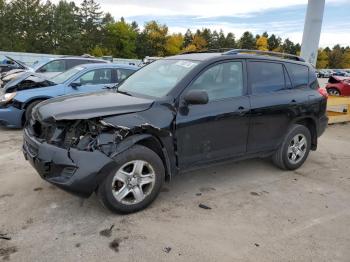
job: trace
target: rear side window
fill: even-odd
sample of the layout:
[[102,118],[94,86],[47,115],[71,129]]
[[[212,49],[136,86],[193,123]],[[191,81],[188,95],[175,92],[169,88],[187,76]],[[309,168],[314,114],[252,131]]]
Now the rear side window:
[[78,65],[89,63],[89,62],[90,61],[86,60],[72,59],[68,60],[67,58],[67,69],[69,69]]
[[287,68],[287,69],[292,81],[293,85],[294,88],[298,88],[305,87],[308,85],[308,79],[309,71],[307,66],[295,64],[287,63],[285,64]]
[[252,94],[257,94],[277,91],[285,89],[285,81],[284,70],[282,64],[277,63],[263,62],[248,62],[249,81]]
[[117,82],[123,81],[125,79],[130,75],[135,72],[134,71],[134,70],[118,68],[119,69],[112,69],[115,71]]
[[41,68],[36,71],[40,72],[62,72],[66,70],[66,61],[64,60],[54,60],[41,67]]

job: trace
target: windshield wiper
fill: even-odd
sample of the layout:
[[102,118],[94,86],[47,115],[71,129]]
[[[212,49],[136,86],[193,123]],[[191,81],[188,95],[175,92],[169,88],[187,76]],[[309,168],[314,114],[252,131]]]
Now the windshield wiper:
[[130,96],[131,96],[133,95],[129,93],[129,92],[121,90],[116,89],[116,92],[119,93]]

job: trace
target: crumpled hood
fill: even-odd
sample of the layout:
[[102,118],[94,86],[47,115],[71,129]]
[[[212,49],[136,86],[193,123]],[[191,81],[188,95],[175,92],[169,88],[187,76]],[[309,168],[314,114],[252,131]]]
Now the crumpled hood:
[[35,88],[45,87],[49,86],[56,85],[56,83],[54,83],[47,78],[40,74],[35,73],[31,72],[24,72],[24,73],[5,84],[4,89],[5,93],[9,93],[11,92],[25,90]]
[[100,92],[87,94],[83,94],[64,96],[44,101],[37,106],[33,112],[34,116],[42,121],[51,121],[68,120],[87,119],[105,116],[116,115],[143,111],[151,107],[153,100],[129,96],[111,91],[106,92]]

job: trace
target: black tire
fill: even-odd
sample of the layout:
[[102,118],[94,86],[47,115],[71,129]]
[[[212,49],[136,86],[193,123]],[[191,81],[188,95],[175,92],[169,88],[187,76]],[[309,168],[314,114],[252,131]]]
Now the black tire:
[[[294,170],[298,168],[304,163],[307,158],[310,151],[311,145],[311,136],[310,132],[308,128],[302,125],[294,124],[288,131],[283,140],[283,141],[277,150],[274,154],[272,158],[274,164],[278,167],[284,170]],[[288,148],[292,142],[293,138],[298,135],[301,135],[305,137],[306,140],[305,153],[298,161],[297,163],[293,163],[289,158]]]
[[34,107],[41,102],[45,100],[36,100],[32,102],[27,106],[27,107],[25,111],[25,118],[23,122],[23,124],[26,124],[24,123],[30,119],[30,118]]
[[327,89],[328,94],[334,96],[340,96],[341,94],[339,90],[335,88],[331,88]]
[[[97,192],[98,197],[104,206],[113,212],[123,214],[131,213],[139,211],[145,208],[151,204],[155,199],[158,195],[165,179],[165,171],[163,163],[159,156],[155,152],[148,148],[140,145],[134,145],[134,146],[118,155],[113,158],[118,164],[116,168],[107,176],[105,178],[99,186]],[[113,180],[115,175],[117,171],[121,168],[127,163],[137,160],[145,161],[151,165],[154,171],[155,177],[154,183],[152,188],[148,195],[140,202],[133,204],[126,204],[119,201],[114,197],[113,192]]]

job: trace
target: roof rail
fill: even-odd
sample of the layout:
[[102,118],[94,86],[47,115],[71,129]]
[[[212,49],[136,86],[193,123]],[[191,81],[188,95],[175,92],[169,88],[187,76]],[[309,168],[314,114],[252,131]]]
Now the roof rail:
[[232,50],[232,48],[221,48],[217,49],[205,49],[193,51],[185,51],[180,53],[180,55],[184,54],[201,53],[219,53],[226,52]]
[[269,51],[254,50],[244,49],[232,49],[228,51],[223,53],[223,55],[232,55],[244,53],[248,53],[260,55],[272,56],[294,60],[298,61],[305,62],[305,61],[302,57],[295,55],[284,53]]

